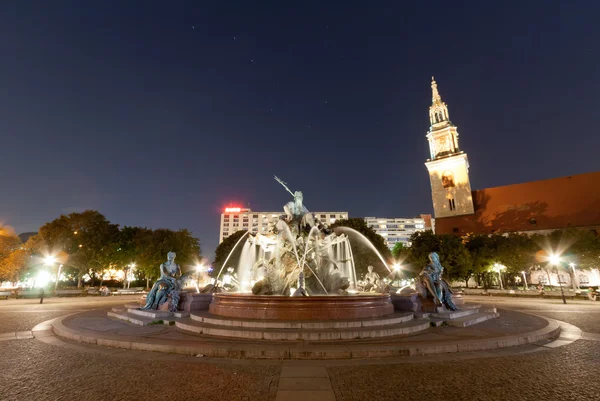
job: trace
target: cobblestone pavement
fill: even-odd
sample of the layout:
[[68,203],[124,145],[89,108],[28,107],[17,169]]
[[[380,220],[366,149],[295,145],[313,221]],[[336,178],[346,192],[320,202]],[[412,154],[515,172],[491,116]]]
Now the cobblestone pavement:
[[40,304],[38,299],[0,300],[0,333],[30,330],[37,324],[47,320],[51,319],[80,311],[122,304],[138,298],[140,296],[119,296],[121,297],[99,298],[101,297],[89,298],[45,298],[44,303]]
[[537,314],[542,316],[567,322],[576,326],[585,332],[594,333],[600,333],[600,302],[583,301],[579,300],[577,301],[567,300],[567,304],[563,304],[561,300],[555,300],[519,299],[503,297],[467,297],[467,302],[476,302],[484,304],[492,304],[500,308],[512,309],[528,313]]
[[[566,346],[517,356],[422,363],[329,367],[328,371],[338,401],[371,400],[420,400],[429,399],[452,400],[600,400],[600,342],[580,340]],[[582,301],[570,301],[565,305],[560,301],[501,298],[497,297],[466,297],[466,301],[494,305],[499,308],[518,310],[564,321],[577,326],[585,332],[600,333],[600,304]]]
[[[280,361],[203,360],[199,358],[148,352],[140,352],[70,343],[53,337],[44,342],[39,339],[0,341],[0,400],[140,400],[153,398],[159,395],[179,400],[195,400],[208,399],[232,401],[284,400],[279,391],[282,366]],[[501,352],[494,357],[460,358],[458,354],[435,355],[426,360],[408,359],[328,362],[319,360],[318,366],[325,366],[336,400],[503,400],[600,400],[600,341],[579,340],[571,344],[553,349],[529,347],[530,353],[513,354]],[[5,304],[0,301],[0,334],[13,331],[29,330],[42,321],[77,311],[106,307],[112,302],[125,303],[129,300],[120,299],[86,301],[79,299],[50,302],[41,305],[28,301],[10,301]],[[593,305],[571,303],[564,305],[552,302],[481,300],[482,304],[491,302],[499,308],[525,311],[569,322],[590,333],[600,333],[600,303]],[[290,361],[311,371],[312,361]],[[307,390],[303,400],[316,401],[316,396]],[[292,386],[295,379],[286,379]]]
[[46,344],[34,339],[0,342],[0,399],[4,401],[107,400],[151,400],[155,399],[176,400],[226,400],[235,401],[274,400],[278,383],[280,366],[266,366],[229,364],[189,363],[164,354],[148,353],[148,360],[100,353],[92,353]]
[[374,400],[382,401],[403,400],[550,400],[554,401],[581,400],[600,400],[600,354],[598,342],[580,340],[567,346],[519,356],[467,360],[451,362],[386,365],[332,367],[328,369],[337,401]]

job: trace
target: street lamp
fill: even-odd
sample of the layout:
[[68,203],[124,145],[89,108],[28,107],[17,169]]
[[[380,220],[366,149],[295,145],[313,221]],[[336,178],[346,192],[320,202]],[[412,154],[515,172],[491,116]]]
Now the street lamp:
[[[52,267],[57,261],[55,256],[49,255],[51,256],[46,256],[44,259],[44,264],[47,266]],[[58,266],[57,274],[55,282],[55,287],[54,291],[56,292],[60,275],[61,274],[61,270],[63,266],[64,265],[60,264]]]
[[563,304],[566,304],[566,300],[560,277],[559,270],[558,272],[558,267],[561,261],[560,255],[552,254],[551,254],[549,258],[551,264],[555,266],[555,268],[561,292],[562,300],[563,300]]
[[499,277],[500,287],[501,290],[503,290],[503,286],[501,274],[502,265],[501,265],[495,262],[494,267],[498,273]]
[[132,279],[132,275],[133,271],[136,266],[136,263],[132,263],[129,265],[130,269],[128,270],[127,281],[127,287],[129,290]]
[[572,268],[573,272],[573,282],[572,284],[574,289],[580,289],[579,284],[577,280],[575,265],[576,267],[576,264],[572,262],[568,265]]
[[401,265],[399,263],[395,263],[392,267],[393,268],[397,286],[398,286],[399,277],[399,273],[401,269]]
[[199,282],[201,273],[203,272],[205,268],[203,264],[197,264],[196,266],[197,276],[196,284],[197,284],[198,290],[199,292]]
[[520,272],[522,273],[523,278],[524,290],[527,291],[528,289],[526,277],[525,271]]

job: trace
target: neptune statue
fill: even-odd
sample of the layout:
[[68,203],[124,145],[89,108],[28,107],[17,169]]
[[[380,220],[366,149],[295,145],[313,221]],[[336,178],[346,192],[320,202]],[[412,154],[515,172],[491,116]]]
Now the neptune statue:
[[294,222],[301,227],[307,225],[311,227],[315,225],[313,216],[303,204],[303,195],[301,191],[291,191],[288,187],[286,183],[276,176],[274,176],[275,180],[281,184],[293,197],[294,199],[284,205],[284,210],[286,214],[286,221],[289,223]]
[[176,255],[174,251],[167,254],[167,262],[160,264],[160,277],[153,286],[146,299],[146,305],[139,309],[148,310],[156,310],[167,301],[169,295],[171,295],[171,301],[168,307],[168,311],[175,312],[178,310],[178,305],[183,284],[187,276],[183,275],[179,265],[174,262]]

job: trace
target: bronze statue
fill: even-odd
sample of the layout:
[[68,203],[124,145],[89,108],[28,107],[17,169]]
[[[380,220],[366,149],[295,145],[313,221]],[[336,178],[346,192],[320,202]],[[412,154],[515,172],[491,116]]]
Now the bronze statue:
[[442,309],[445,307],[453,311],[458,310],[452,300],[452,292],[449,285],[442,277],[444,269],[439,260],[439,255],[435,252],[428,254],[430,262],[426,265],[418,276],[417,285],[417,290],[423,298],[426,298],[428,294],[432,296],[436,307]]
[[139,309],[150,310],[157,310],[159,306],[166,302],[170,294],[171,296],[171,302],[169,305],[169,311],[173,312],[177,311],[179,300],[181,290],[183,286],[183,282],[187,277],[183,276],[179,265],[174,262],[176,255],[174,252],[169,252],[167,256],[167,262],[161,264],[160,267],[161,276],[160,277],[153,286],[146,299],[146,305]]

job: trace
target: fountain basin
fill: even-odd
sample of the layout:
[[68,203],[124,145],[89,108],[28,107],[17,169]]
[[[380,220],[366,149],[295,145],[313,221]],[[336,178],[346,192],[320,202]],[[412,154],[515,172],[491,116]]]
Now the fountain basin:
[[213,295],[213,300],[209,307],[209,312],[216,315],[238,318],[270,320],[334,320],[379,317],[392,314],[394,310],[389,294],[377,294],[342,296],[318,296],[300,297],[278,296],[266,296],[247,294],[234,294],[218,293]]

